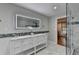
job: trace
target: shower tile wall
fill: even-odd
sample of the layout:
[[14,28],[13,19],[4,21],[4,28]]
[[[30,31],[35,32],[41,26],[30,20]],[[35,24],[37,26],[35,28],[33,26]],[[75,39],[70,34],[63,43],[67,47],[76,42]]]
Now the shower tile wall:
[[73,39],[73,42],[74,48],[78,48],[79,46],[79,24],[74,24],[73,27],[72,32],[73,30],[73,35],[72,33],[73,37],[72,35]]
[[72,18],[72,22],[75,24],[72,24],[72,41],[73,47],[74,49],[79,48],[79,17],[77,15],[76,18],[75,16],[73,20]]

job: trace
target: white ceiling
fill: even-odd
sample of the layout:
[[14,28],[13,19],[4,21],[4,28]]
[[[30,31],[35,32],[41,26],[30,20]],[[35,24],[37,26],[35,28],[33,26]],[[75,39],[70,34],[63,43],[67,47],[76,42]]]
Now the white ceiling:
[[[37,12],[47,16],[51,16],[55,15],[56,16],[62,16],[66,15],[66,4],[64,3],[16,3],[16,5],[23,7],[27,9],[28,8],[29,9]],[[58,7],[57,8],[55,11],[54,6]]]

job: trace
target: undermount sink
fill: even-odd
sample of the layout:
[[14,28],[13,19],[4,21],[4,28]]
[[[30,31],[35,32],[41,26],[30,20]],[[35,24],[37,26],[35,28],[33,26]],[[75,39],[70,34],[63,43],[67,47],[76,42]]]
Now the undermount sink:
[[31,31],[31,35],[34,35],[33,31],[32,33]]

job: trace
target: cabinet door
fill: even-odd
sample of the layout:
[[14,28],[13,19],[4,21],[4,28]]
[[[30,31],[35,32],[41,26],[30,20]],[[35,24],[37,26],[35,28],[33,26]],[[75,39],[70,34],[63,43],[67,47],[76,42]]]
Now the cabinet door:
[[15,40],[11,40],[10,43],[10,54],[15,54],[21,52],[22,39],[17,39]]
[[9,40],[11,39],[7,38],[0,38],[0,55],[8,55],[9,53]]
[[40,44],[41,44],[42,40],[42,36],[41,35],[39,36],[34,37],[33,41],[33,45],[36,46]]
[[47,38],[45,34],[43,35],[42,35],[34,37],[33,42],[34,46],[36,46],[40,44],[46,43],[47,42]]
[[33,38],[29,37],[30,38],[26,38],[22,39],[22,50],[26,50],[32,48],[33,46]]
[[33,38],[33,46],[35,46],[39,45],[39,41],[38,36],[34,37]]
[[41,35],[39,39],[40,39],[39,44],[46,43],[47,42],[47,38],[46,34],[42,35]]

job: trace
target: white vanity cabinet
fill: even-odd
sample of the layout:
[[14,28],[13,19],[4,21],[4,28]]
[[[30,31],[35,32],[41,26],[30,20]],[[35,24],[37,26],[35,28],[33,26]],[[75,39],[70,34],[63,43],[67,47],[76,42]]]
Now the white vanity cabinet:
[[24,38],[22,41],[22,51],[27,50],[33,47],[33,42],[32,37],[27,37],[29,38]]
[[20,52],[21,51],[21,47],[22,43],[21,44],[21,39],[17,40],[18,39],[14,40],[10,40],[10,54],[15,54]]
[[47,38],[46,34],[42,34],[44,35],[39,35],[35,37],[34,36],[33,43],[34,47],[35,46],[39,45],[43,43],[47,43],[47,39],[46,36]]
[[17,54],[23,51],[31,48],[32,46],[33,48],[33,44],[31,38],[32,37],[27,37],[26,35],[26,38],[18,38],[10,40],[10,54]]
[[[36,35],[31,35],[27,36],[17,37],[10,40],[10,54],[16,55],[17,54],[23,54],[23,53],[27,55],[28,54],[36,53],[39,49],[45,48],[47,45],[47,34],[34,34]],[[43,46],[42,47],[42,45],[43,45]]]
[[0,38],[0,55],[9,55],[9,40],[11,39],[7,38]]

